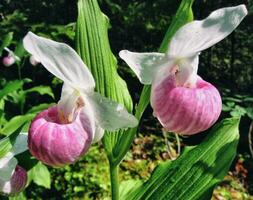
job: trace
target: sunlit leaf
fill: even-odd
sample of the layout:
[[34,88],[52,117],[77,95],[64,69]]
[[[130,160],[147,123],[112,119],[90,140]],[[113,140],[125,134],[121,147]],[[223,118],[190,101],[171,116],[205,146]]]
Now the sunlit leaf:
[[53,103],[48,104],[50,103],[44,103],[34,106],[27,111],[27,115],[28,113],[31,114],[36,114],[41,111],[46,109],[55,104]]
[[25,114],[27,115],[22,115],[16,116],[9,120],[4,126],[1,130],[1,134],[8,136],[9,135],[15,131],[20,127],[26,123],[27,122],[32,120],[35,116],[35,114]]
[[176,160],[172,162],[169,161],[159,165],[152,174],[151,178],[140,187],[129,194],[125,199],[130,200],[144,199],[147,200],[151,199],[168,200],[180,199],[181,200],[205,200],[209,199],[215,185],[221,181],[227,173],[236,154],[236,151],[239,138],[239,132],[238,128],[239,122],[239,118],[233,118],[229,119],[225,119],[214,127],[202,143],[195,147],[187,150]]
[[29,182],[32,181],[38,185],[50,189],[51,182],[50,173],[45,165],[40,162],[39,162],[28,172]]
[[52,87],[46,86],[40,85],[42,86],[36,86],[29,89],[25,90],[24,91],[25,94],[33,92],[36,92],[40,94],[40,95],[44,95],[46,94],[52,97],[53,99],[54,97],[54,95],[51,88]]
[[1,99],[10,93],[14,92],[22,88],[24,83],[27,81],[24,80],[14,80],[16,81],[11,81],[6,84],[0,91],[0,99]]

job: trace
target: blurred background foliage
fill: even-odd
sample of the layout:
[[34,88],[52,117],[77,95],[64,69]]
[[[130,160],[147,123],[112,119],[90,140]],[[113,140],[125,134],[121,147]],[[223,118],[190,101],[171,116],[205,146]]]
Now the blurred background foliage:
[[[5,126],[16,115],[27,115],[27,127],[32,114],[34,115],[41,110],[59,99],[61,82],[55,78],[39,65],[33,67],[29,62],[29,56],[22,50],[21,41],[28,30],[74,46],[75,28],[75,23],[77,16],[77,2],[70,0],[0,0],[0,42],[2,43],[5,35],[12,32],[13,36],[8,48],[16,53],[22,60],[7,68],[0,62],[0,86],[2,90],[8,90],[0,104],[1,128],[2,132],[12,125]],[[253,162],[249,146],[249,128],[253,118],[253,2],[249,0],[220,0],[214,1],[196,0],[193,7],[195,18],[200,19],[204,18],[212,11],[222,7],[233,6],[243,3],[247,5],[249,14],[232,34],[220,43],[201,53],[199,71],[199,75],[216,86],[222,94],[223,102],[223,112],[221,118],[229,116],[242,115],[241,128],[241,138],[237,158],[231,168],[231,172],[217,189],[214,194],[214,199],[250,199],[249,194],[253,194]],[[127,49],[139,52],[151,52],[157,50],[170,23],[179,5],[180,0],[158,0],[154,1],[134,0],[129,1],[117,0],[99,0],[102,10],[110,19],[109,37],[112,50],[116,56],[121,49]],[[106,158],[100,143],[92,147],[88,154],[79,162],[61,169],[49,169],[51,173],[51,189],[45,189],[46,185],[42,183],[31,184],[26,192],[26,196],[32,199],[102,199],[109,195],[109,178]],[[131,150],[121,166],[122,180],[133,178],[146,179],[159,161],[169,159],[161,128],[157,122],[152,116],[152,111],[149,107],[145,114],[137,137]],[[137,102],[142,87],[132,72],[120,59],[118,72],[126,81],[135,102]],[[189,138],[181,138],[182,145],[198,143],[204,134]],[[8,52],[4,50],[1,59],[7,56]],[[171,137],[172,151],[175,138]]]

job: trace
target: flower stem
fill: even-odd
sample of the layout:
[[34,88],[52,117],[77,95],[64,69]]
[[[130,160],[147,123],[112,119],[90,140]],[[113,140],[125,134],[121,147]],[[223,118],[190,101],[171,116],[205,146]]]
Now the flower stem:
[[111,163],[110,168],[110,172],[111,188],[112,200],[119,200],[119,184],[118,169],[118,165],[112,165]]

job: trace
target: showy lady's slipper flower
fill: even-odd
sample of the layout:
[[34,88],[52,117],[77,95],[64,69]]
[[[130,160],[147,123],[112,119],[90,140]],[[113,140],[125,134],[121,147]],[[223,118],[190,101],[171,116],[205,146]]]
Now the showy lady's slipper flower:
[[27,150],[27,135],[24,133],[20,133],[15,140],[13,145],[10,151],[1,157],[0,158],[0,194],[6,195],[9,196],[13,196],[17,194],[23,190],[25,188],[27,180],[27,174],[26,170],[16,164],[18,163],[17,159],[14,156],[19,154]]
[[25,188],[27,181],[27,174],[26,170],[21,167],[18,164],[12,174],[12,175],[10,180],[5,182],[1,181],[1,178],[0,181],[0,194],[2,194],[8,196],[14,196],[21,192]]
[[199,56],[199,52],[210,47],[223,39],[233,31],[240,23],[242,19],[246,16],[247,12],[245,5],[240,5],[235,7],[230,7],[219,9],[213,12],[204,20],[191,22],[181,27],[175,34],[171,40],[168,49],[167,53],[138,53],[130,52],[126,50],[122,50],[119,55],[130,67],[136,74],[140,81],[144,84],[151,84],[151,106],[153,107],[154,113],[166,130],[178,133],[184,135],[191,135],[205,130],[215,123],[219,116],[221,111],[221,98],[219,92],[214,86],[200,78],[197,74]]
[[20,61],[20,58],[16,55],[15,54],[13,51],[6,47],[4,48],[8,53],[8,55],[3,58],[2,62],[4,66],[8,67],[12,65],[17,61]]
[[56,42],[36,35],[29,32],[24,39],[24,48],[35,57],[46,69],[64,82],[62,90],[61,98],[58,104],[38,114],[32,122],[29,130],[28,141],[29,150],[36,158],[49,165],[58,167],[75,162],[78,159],[87,151],[91,143],[100,140],[105,130],[112,131],[122,128],[134,127],[138,124],[136,118],[127,112],[124,107],[102,96],[94,91],[95,86],[95,82],[90,72],[76,52],[72,48],[65,44]]
[[5,56],[2,61],[2,62],[4,66],[8,67],[14,64],[15,62],[15,60],[14,55],[13,57],[10,53],[9,55]]

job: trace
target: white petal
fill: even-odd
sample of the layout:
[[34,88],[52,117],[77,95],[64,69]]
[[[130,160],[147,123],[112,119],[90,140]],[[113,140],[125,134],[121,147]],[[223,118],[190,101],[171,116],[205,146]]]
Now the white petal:
[[104,129],[103,129],[99,126],[96,125],[96,128],[95,135],[93,139],[92,143],[95,143],[101,140],[104,135],[104,131],[105,133]]
[[192,57],[183,59],[179,64],[179,70],[177,74],[176,72],[176,80],[178,85],[188,87],[195,87],[195,86],[197,79],[197,73],[199,60],[199,56],[198,55]]
[[159,85],[168,75],[168,74],[172,73],[176,73],[174,72],[177,71],[178,68],[177,61],[172,59],[168,59],[168,61],[165,66],[166,67],[161,67],[155,74],[154,78],[152,82],[152,87],[156,87],[156,85]]
[[219,9],[213,12],[205,19],[201,21],[194,21],[187,24],[182,27],[176,32],[171,41],[169,46],[169,50],[168,55],[174,57],[185,57],[192,56],[198,52],[208,48],[217,43],[223,39],[228,35],[239,25],[242,20],[247,14],[247,10],[245,5],[240,5],[235,7],[230,7]]
[[62,89],[61,98],[59,102],[57,104],[57,108],[60,113],[61,111],[63,115],[62,117],[64,121],[64,117],[67,121],[71,121],[74,119],[76,112],[81,108],[83,113],[84,112],[88,118],[85,118],[85,120],[89,120],[89,121],[85,123],[89,123],[91,127],[93,134],[93,140],[95,136],[96,127],[95,126],[95,117],[92,108],[89,103],[89,102],[84,99],[84,95],[83,95],[78,91],[74,89],[70,86],[65,83],[64,82]]
[[106,98],[95,92],[87,95],[86,98],[91,106],[95,116],[96,124],[102,128],[103,129],[110,131],[114,131],[119,129],[123,129],[137,126],[138,122],[136,118],[132,115],[128,113],[126,109],[121,105],[116,102],[112,101],[107,98]]
[[120,51],[119,55],[129,66],[135,73],[139,79],[141,83],[146,84],[151,84],[152,81],[155,75],[155,72],[164,65],[167,61],[165,57],[165,54],[159,53],[138,53],[132,52],[125,50],[121,50],[123,51]]
[[76,52],[69,46],[63,43],[59,43],[46,38],[40,37],[30,32],[25,36],[23,41],[25,49],[34,56],[37,60],[41,62],[46,69],[57,77],[73,87],[87,90],[91,90],[95,87],[95,83],[93,78],[90,72]]
[[17,164],[17,162],[16,158],[12,157],[15,156],[11,153],[7,153],[4,157],[0,159],[0,177],[2,181],[9,181],[12,175]]
[[74,116],[75,111],[80,108],[80,107],[77,102],[78,102],[78,99],[81,98],[80,93],[76,90],[69,86],[68,87],[66,83],[64,83],[62,89],[61,97],[60,100],[57,104],[57,108],[59,112],[62,112],[63,116],[66,120],[72,121]]

